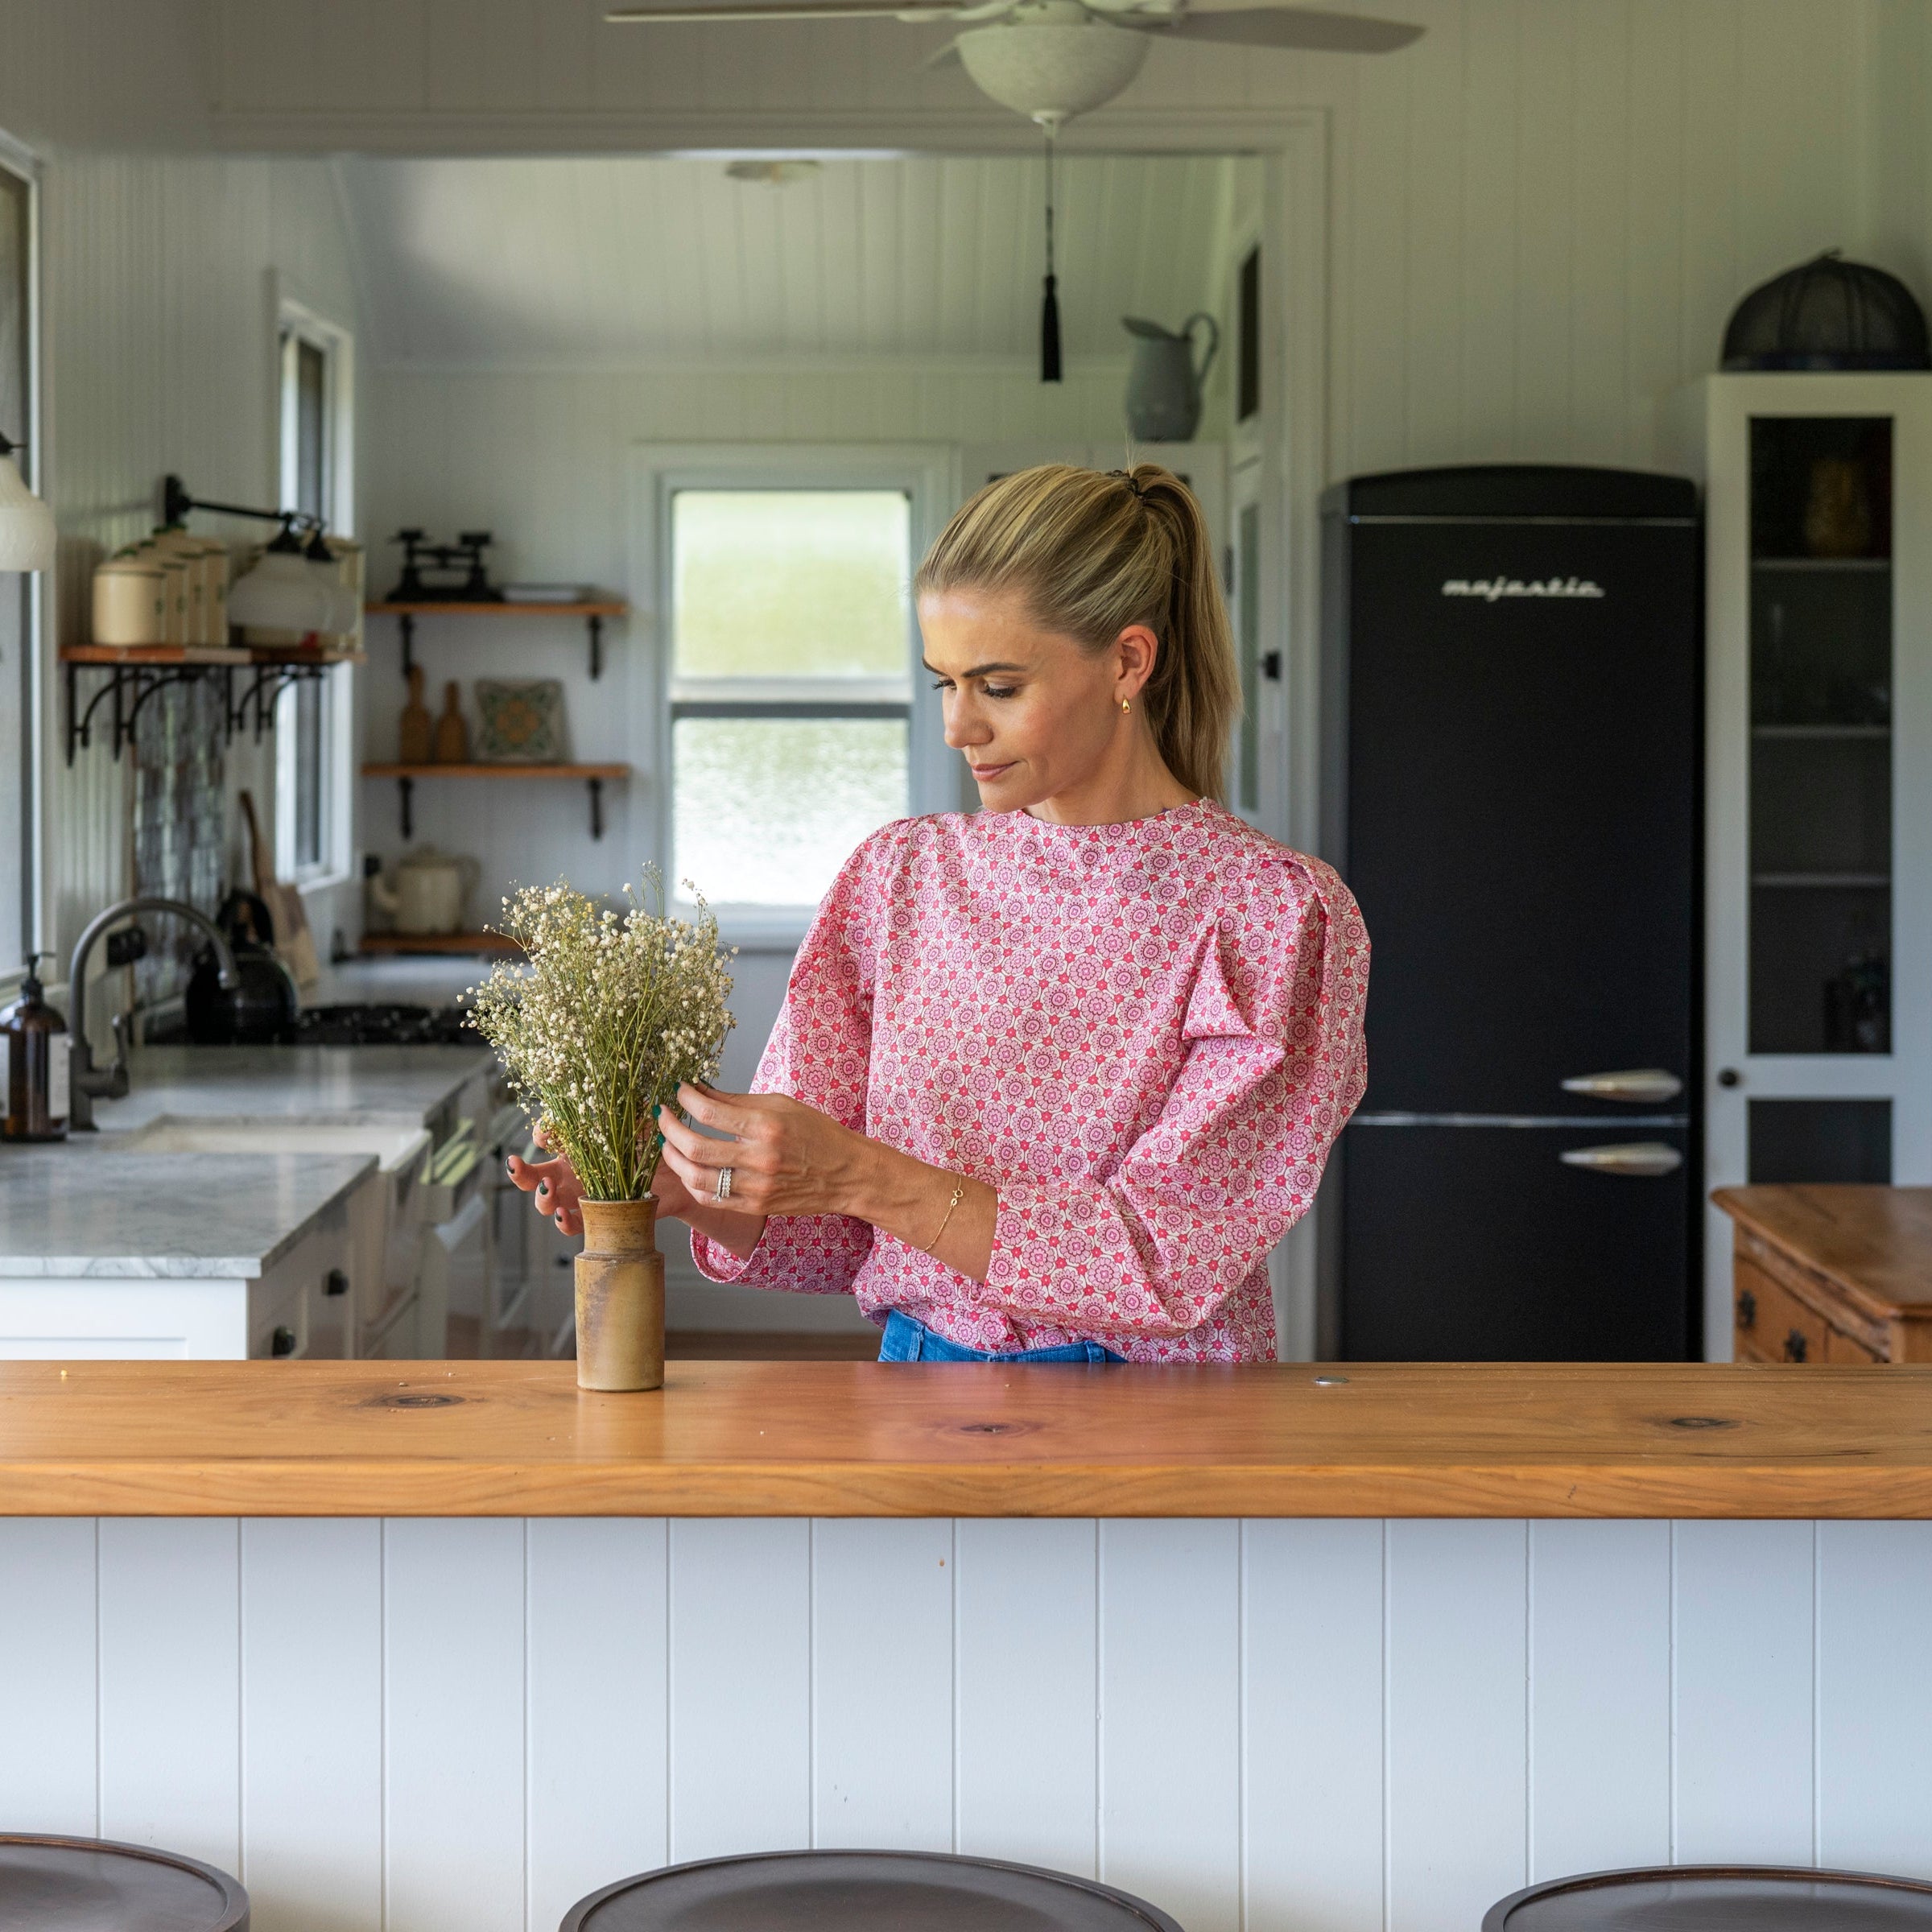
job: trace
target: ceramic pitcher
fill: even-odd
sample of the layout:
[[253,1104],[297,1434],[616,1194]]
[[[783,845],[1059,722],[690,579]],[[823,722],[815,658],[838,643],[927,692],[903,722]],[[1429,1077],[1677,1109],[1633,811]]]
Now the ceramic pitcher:
[[[1191,315],[1179,332],[1171,332],[1154,322],[1140,317],[1122,317],[1123,325],[1134,339],[1126,396],[1127,426],[1131,436],[1140,442],[1187,441],[1195,434],[1202,410],[1202,389],[1218,350],[1219,327],[1207,312]],[[1195,365],[1193,332],[1204,324],[1207,332],[1206,350]]]

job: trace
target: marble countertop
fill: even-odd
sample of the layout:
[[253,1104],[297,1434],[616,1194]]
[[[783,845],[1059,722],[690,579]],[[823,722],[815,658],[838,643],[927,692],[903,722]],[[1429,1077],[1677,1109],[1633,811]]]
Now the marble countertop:
[[489,1048],[457,1046],[147,1047],[132,1056],[130,1094],[118,1101],[96,1101],[95,1113],[104,1137],[146,1125],[162,1116],[343,1121],[404,1121],[423,1125],[475,1075],[494,1062]]
[[105,1136],[74,1136],[68,1142],[0,1148],[0,1278],[249,1279],[258,1278],[306,1231],[316,1217],[376,1163],[374,1155],[263,1154],[206,1156],[122,1153]]

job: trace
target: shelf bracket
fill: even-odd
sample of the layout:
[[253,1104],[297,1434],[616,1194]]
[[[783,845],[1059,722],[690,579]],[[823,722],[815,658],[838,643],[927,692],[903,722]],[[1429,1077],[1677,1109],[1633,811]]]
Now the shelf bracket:
[[402,673],[407,681],[414,667],[413,644],[415,632],[415,617],[412,613],[405,612],[399,614],[398,621],[401,646]]
[[601,778],[593,776],[586,781],[588,795],[590,834],[593,841],[601,840],[605,832]]
[[407,775],[398,778],[401,835],[405,842],[413,839],[413,799],[414,780]]
[[595,682],[601,677],[603,667],[602,629],[603,620],[601,614],[592,613],[587,618],[589,646],[589,678]]

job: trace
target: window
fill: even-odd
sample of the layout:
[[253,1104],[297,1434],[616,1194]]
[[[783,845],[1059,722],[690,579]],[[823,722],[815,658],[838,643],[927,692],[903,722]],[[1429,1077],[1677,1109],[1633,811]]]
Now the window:
[[741,451],[658,477],[658,597],[667,639],[667,881],[691,880],[714,906],[795,924],[818,902],[849,852],[881,824],[942,802],[927,736],[938,740],[937,714],[913,673],[918,649],[910,580],[943,485],[917,468],[848,452],[772,452],[760,457]]
[[[23,962],[34,932],[32,848],[36,772],[32,725],[37,704],[34,646],[39,611],[38,578],[24,573],[0,573],[0,974],[13,974]],[[29,487],[36,487],[40,469],[35,380],[34,184],[20,164],[0,151],[0,431],[22,446],[15,459]]]
[[[285,299],[280,304],[280,503],[321,519],[332,534],[347,535],[353,526],[353,501],[348,444],[351,407],[349,337],[304,305]],[[308,883],[344,873],[347,864],[349,786],[345,767],[351,735],[349,667],[340,667],[287,687],[279,701],[277,738],[276,864],[280,875]]]

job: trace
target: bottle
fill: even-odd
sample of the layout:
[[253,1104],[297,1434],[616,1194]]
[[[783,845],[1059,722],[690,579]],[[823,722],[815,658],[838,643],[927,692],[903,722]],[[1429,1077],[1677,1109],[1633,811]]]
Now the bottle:
[[64,1017],[43,1001],[43,986],[34,972],[36,956],[29,958],[18,999],[0,1013],[0,1093],[5,1096],[5,1113],[0,1119],[0,1137],[8,1141],[44,1141],[67,1137],[70,1087],[70,1038]]

